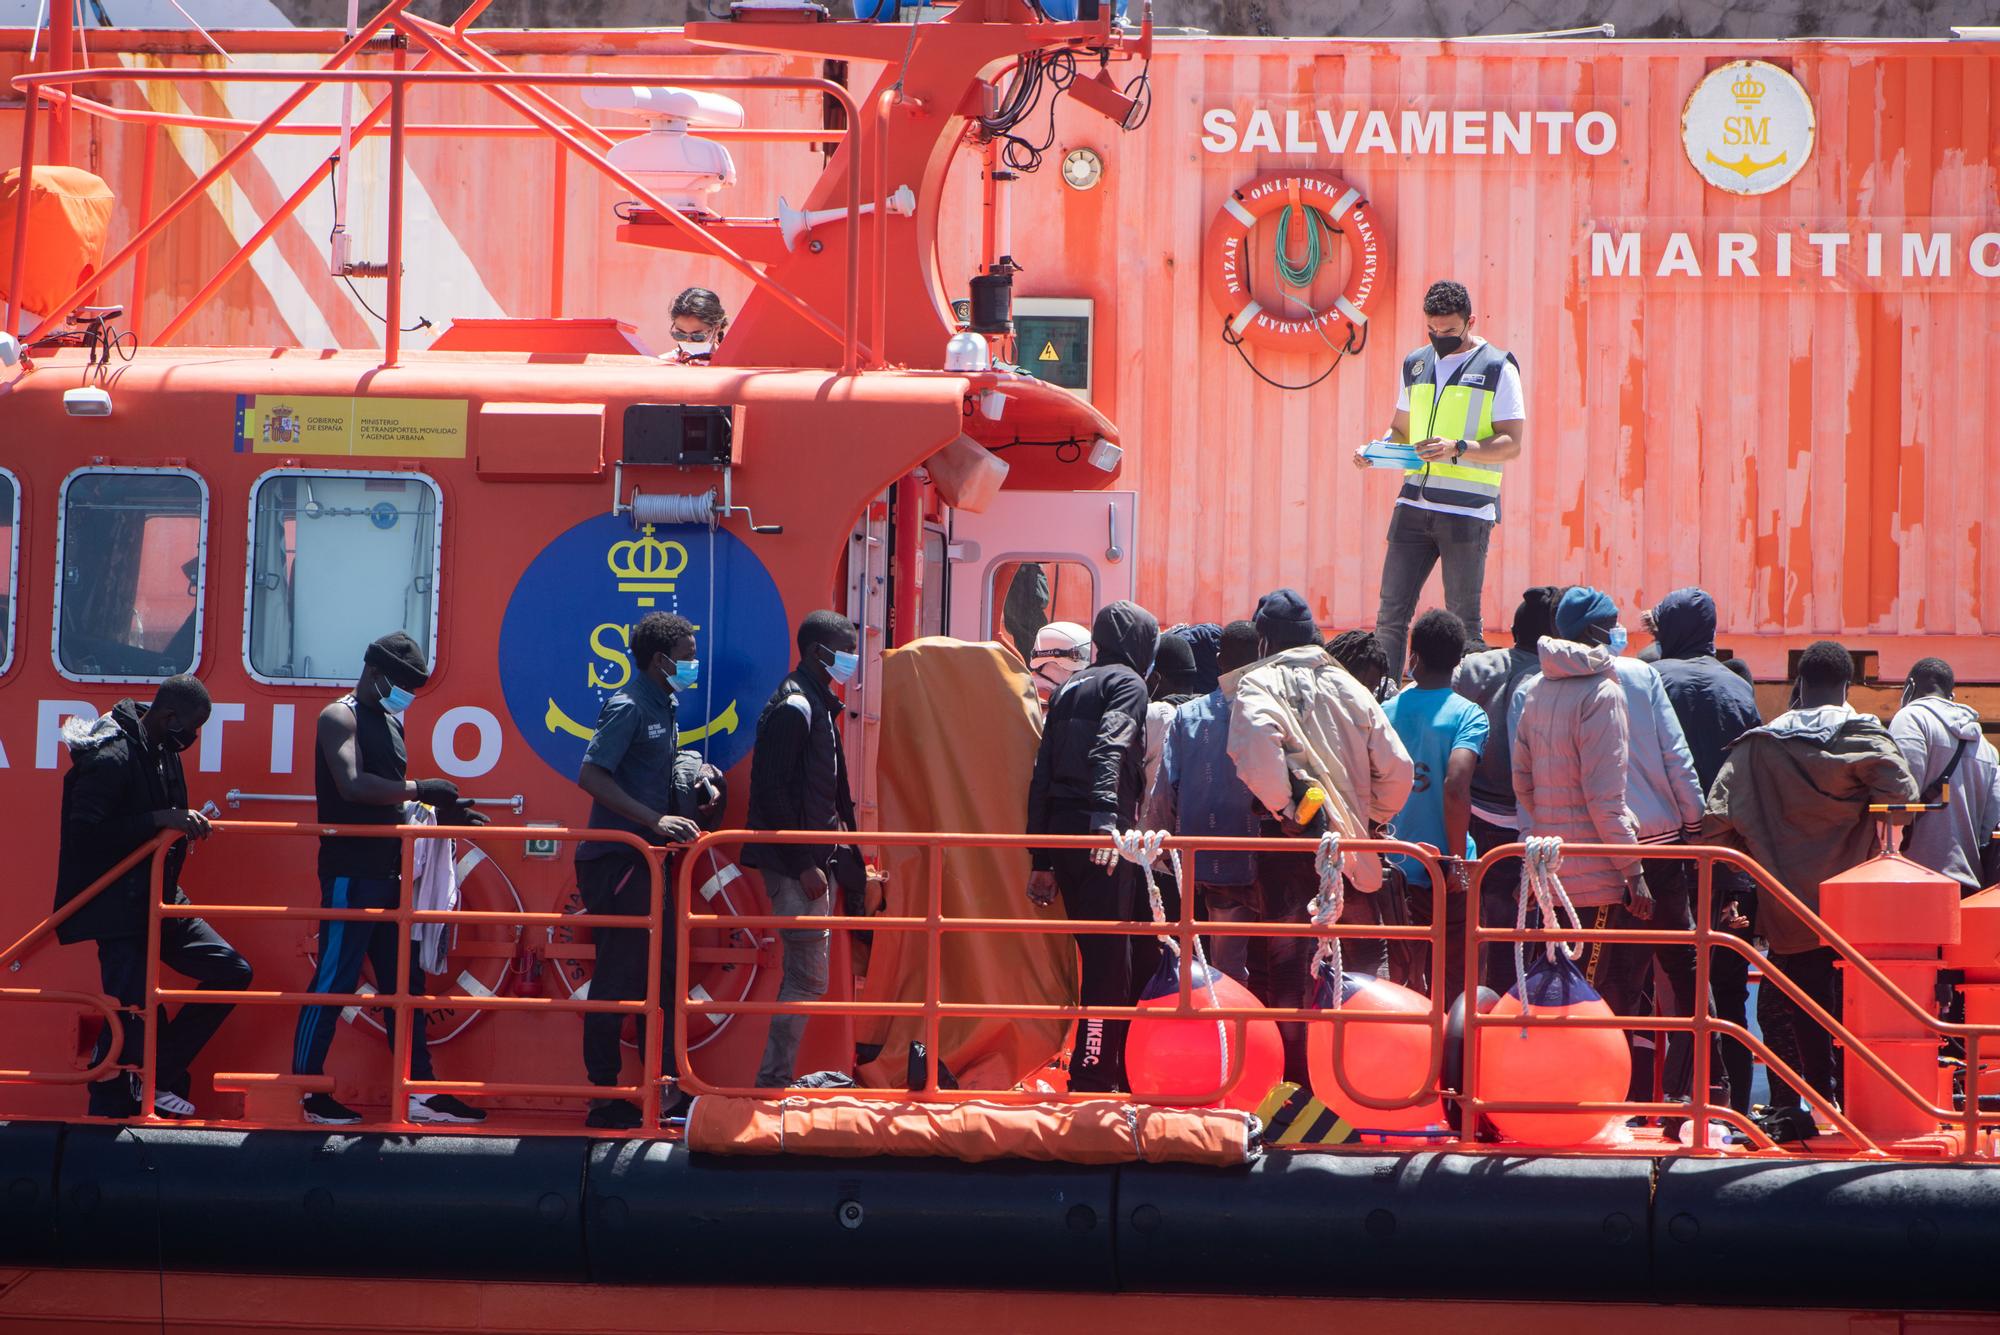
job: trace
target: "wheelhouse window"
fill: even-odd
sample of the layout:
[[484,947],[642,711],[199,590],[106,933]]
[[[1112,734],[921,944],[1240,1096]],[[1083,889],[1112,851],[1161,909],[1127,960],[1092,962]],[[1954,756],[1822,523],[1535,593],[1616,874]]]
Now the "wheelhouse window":
[[195,669],[201,649],[207,489],[197,475],[178,469],[90,469],[71,474],[63,485],[58,567],[56,659],[59,672],[78,680],[155,681]]
[[251,502],[251,562],[245,633],[245,659],[252,676],[264,682],[331,685],[352,682],[359,674],[366,645],[398,628],[409,633],[433,660],[440,554],[440,494],[434,481],[420,474],[282,470],[259,478]]

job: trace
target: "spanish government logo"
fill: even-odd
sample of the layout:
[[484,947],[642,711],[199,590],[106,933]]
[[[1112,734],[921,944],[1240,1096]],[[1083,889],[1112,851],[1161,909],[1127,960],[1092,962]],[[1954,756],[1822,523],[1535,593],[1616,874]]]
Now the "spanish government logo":
[[734,534],[697,525],[648,525],[635,530],[626,516],[600,515],[568,529],[546,546],[525,571],[511,596],[499,632],[499,669],[505,701],[515,726],[543,760],[564,777],[574,780],[603,702],[631,680],[630,633],[641,617],[656,610],[680,614],[695,625],[701,678],[695,689],[678,695],[681,746],[704,750],[711,762],[725,771],[749,754],[760,709],[792,664],[791,633],[777,587],[756,555]]
[[1781,188],[1802,170],[1814,149],[1817,122],[1810,96],[1790,73],[1768,62],[1746,60],[1723,65],[1705,76],[1688,99],[1682,117],[1683,144],[1690,163],[1705,180],[1726,192],[1743,195],[1762,195]]

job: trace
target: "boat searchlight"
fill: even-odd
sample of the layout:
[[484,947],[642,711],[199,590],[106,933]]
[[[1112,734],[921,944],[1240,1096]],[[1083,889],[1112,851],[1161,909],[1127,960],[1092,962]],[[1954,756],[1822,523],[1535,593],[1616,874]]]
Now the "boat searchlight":
[[690,128],[740,128],[744,122],[743,108],[736,100],[716,93],[671,87],[615,87],[587,86],[582,99],[593,108],[627,114],[648,122],[649,133],[614,145],[608,156],[610,163],[629,174],[673,208],[689,213],[714,214],[708,199],[722,188],[735,185],[736,175],[733,160],[722,144],[690,135]]

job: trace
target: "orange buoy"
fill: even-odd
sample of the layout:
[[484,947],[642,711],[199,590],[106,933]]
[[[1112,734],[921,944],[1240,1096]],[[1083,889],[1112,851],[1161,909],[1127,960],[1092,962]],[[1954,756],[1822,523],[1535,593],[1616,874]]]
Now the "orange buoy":
[[[1208,1094],[1221,1085],[1231,1060],[1240,1052],[1239,1073],[1212,1106],[1254,1111],[1283,1076],[1283,1048],[1276,1022],[1266,1020],[1138,1019],[1130,1024],[1125,1055],[1127,1077],[1132,1094],[1141,1099],[1189,1099]],[[1197,1008],[1262,1008],[1262,1003],[1237,981],[1214,969],[1190,963],[1192,998]],[[1171,1010],[1179,1003],[1180,959],[1168,951],[1137,1004],[1143,1009]]]
[[[1625,1099],[1631,1078],[1631,1054],[1623,1031],[1606,1028],[1523,1027],[1492,1023],[1479,1029],[1477,1093],[1481,1099],[1502,1102],[1605,1102]],[[1525,1001],[1531,1016],[1610,1017],[1613,1013],[1565,953],[1558,951],[1553,962],[1545,956],[1530,966],[1527,977],[1491,1008],[1493,1018],[1522,1015]],[[1539,1146],[1579,1145],[1596,1140],[1624,1121],[1620,1114],[1583,1112],[1494,1112],[1487,1114],[1495,1130],[1508,1140]]]
[[[1362,1131],[1420,1131],[1443,1124],[1442,1099],[1433,1097],[1399,1109],[1384,1110],[1362,1105],[1349,1094],[1348,1089],[1377,1100],[1399,1099],[1433,1084],[1433,1035],[1427,1026],[1401,1023],[1358,1023],[1346,1025],[1340,1040],[1339,1073],[1345,1076],[1345,1088],[1336,1076],[1333,1023],[1312,1023],[1306,1048],[1312,1093],[1324,1104]],[[1341,977],[1340,1009],[1349,1012],[1424,1014],[1430,1010],[1430,1001],[1421,995],[1390,981],[1348,972]],[[1332,981],[1322,976],[1315,1005],[1324,1010],[1333,1009]]]
[[[18,298],[23,308],[42,316],[70,313],[52,309],[92,276],[101,262],[115,204],[114,194],[106,182],[85,170],[65,166],[37,165],[30,181],[27,220],[29,264],[23,276],[21,293],[5,291],[10,278],[5,259],[0,259],[0,300]],[[0,175],[0,258],[13,254],[22,173],[18,166]]]

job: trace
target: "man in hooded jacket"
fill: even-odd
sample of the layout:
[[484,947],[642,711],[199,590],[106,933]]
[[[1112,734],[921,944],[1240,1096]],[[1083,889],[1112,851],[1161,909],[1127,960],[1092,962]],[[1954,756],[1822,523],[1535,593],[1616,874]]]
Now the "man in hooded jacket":
[[[1261,599],[1254,618],[1264,658],[1240,673],[1233,697],[1227,750],[1242,781],[1270,815],[1269,834],[1300,835],[1297,796],[1305,783],[1324,789],[1326,828],[1346,839],[1366,839],[1400,812],[1414,784],[1414,763],[1374,695],[1324,649],[1304,595],[1285,587]],[[1264,854],[1257,860],[1264,922],[1302,922],[1319,882],[1312,856]],[[1259,998],[1278,1008],[1306,1005],[1313,938],[1272,939],[1266,950],[1270,995]],[[1343,874],[1350,889],[1339,922],[1403,922],[1408,915],[1373,902],[1385,886],[1381,857],[1350,852],[1343,855]],[[1304,1024],[1281,1023],[1287,1080],[1306,1081]],[[1343,966],[1357,972],[1376,972],[1386,955],[1381,941],[1347,940]]]
[[[1868,809],[1871,804],[1905,804],[1917,800],[1918,786],[1888,730],[1876,718],[1856,712],[1846,700],[1852,677],[1851,655],[1835,641],[1809,645],[1800,658],[1796,708],[1735,740],[1707,798],[1706,837],[1745,850],[1796,898],[1817,913],[1822,882],[1871,858],[1877,847],[1877,822]],[[1834,953],[1794,912],[1759,887],[1758,927],[1768,943],[1770,963],[1837,1019],[1841,1013]],[[1835,1098],[1836,1059],[1831,1035],[1780,988],[1768,982],[1759,988],[1758,1016],[1767,1039],[1782,1057],[1797,1053],[1799,1073],[1823,1098]],[[1799,1095],[1773,1074],[1772,1107],[1797,1107]]]
[[[180,836],[165,855],[162,877],[164,903],[187,904],[177,882],[191,840],[207,838],[209,821],[189,806],[180,753],[193,744],[211,711],[210,696],[198,679],[181,674],[162,682],[150,707],[124,698],[98,719],[72,718],[61,730],[72,760],[63,781],[56,909],[69,904],[125,857],[165,830]],[[144,1008],[151,862],[143,860],[88,900],[55,929],[60,942],[96,941],[104,991],[125,1006]],[[156,1113],[172,1117],[193,1117],[188,1067],[233,1008],[227,1004],[186,1004],[168,1021],[162,1008],[156,1042]],[[250,986],[251,966],[200,918],[162,917],[158,951],[162,965],[195,980],[201,990],[235,991]],[[89,1086],[89,1115],[122,1118],[138,1115],[138,1080],[135,1071],[117,1071]],[[136,1067],[142,1056],[142,1019],[130,1013],[122,1018],[121,1064]],[[113,1040],[109,1030],[100,1035],[91,1063],[101,1062]]]
[[1965,895],[1982,889],[1982,852],[2000,821],[2000,756],[1984,736],[1978,711],[1955,700],[1955,675],[1948,662],[1927,657],[1913,666],[1904,686],[1902,704],[1888,728],[1927,801],[1947,800],[1944,810],[1922,814],[1908,830],[1902,849],[1914,861],[1958,881]]
[[[1730,743],[1763,723],[1751,681],[1716,656],[1717,611],[1713,598],[1703,589],[1691,586],[1666,595],[1646,618],[1657,652],[1654,667],[1682,729],[1703,795],[1708,793],[1722,767]],[[1747,941],[1754,935],[1755,883],[1738,868],[1717,864],[1713,884],[1713,923]],[[1711,952],[1710,974],[1717,1017],[1748,1027],[1749,959],[1734,949],[1718,948]],[[1749,1112],[1753,1059],[1749,1050],[1733,1039],[1721,1039],[1717,1047],[1728,1082],[1730,1104],[1739,1111]]]
[[[1092,627],[1093,664],[1071,676],[1050,702],[1029,790],[1026,833],[1099,836],[1134,827],[1144,790],[1147,684],[1159,636],[1157,619],[1133,602],[1119,600],[1098,611]],[[1050,905],[1060,891],[1068,917],[1075,920],[1135,920],[1151,914],[1139,905],[1140,879],[1136,865],[1089,849],[1034,849],[1028,895],[1038,905]],[[1084,933],[1076,937],[1081,961],[1079,1005],[1130,1006],[1136,998],[1133,937]],[[1128,1021],[1089,1019],[1078,1024],[1069,1066],[1072,1091],[1109,1092],[1125,1089],[1124,1052]]]

